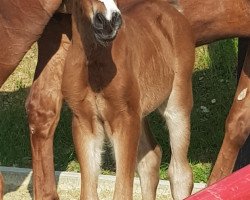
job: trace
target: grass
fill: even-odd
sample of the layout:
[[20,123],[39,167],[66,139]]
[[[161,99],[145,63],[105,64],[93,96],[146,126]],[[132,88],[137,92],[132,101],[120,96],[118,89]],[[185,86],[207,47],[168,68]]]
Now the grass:
[[[236,82],[235,75],[235,69],[237,58],[237,40],[226,40],[209,45],[197,48],[196,55],[196,61],[193,80],[194,106],[191,119],[192,123],[192,131],[189,158],[194,174],[195,182],[206,182],[210,172],[212,164],[216,158],[223,138],[224,123],[232,101],[235,89]],[[14,73],[0,90],[0,165],[6,166],[27,167],[31,167],[31,160],[29,138],[27,122],[24,108],[25,98],[28,92],[28,87],[31,85],[37,54],[35,45],[32,50],[28,53]],[[79,171],[79,164],[77,163],[71,133],[71,114],[67,106],[63,106],[62,112],[60,121],[56,131],[54,146],[55,168],[58,170]],[[157,140],[163,148],[163,158],[160,173],[161,179],[167,179],[166,171],[170,160],[170,150],[168,136],[164,121],[156,111],[149,116],[150,126]],[[106,152],[103,156],[104,160],[102,169],[102,173],[107,174],[114,173],[114,163],[110,154],[111,151],[109,145],[105,145]]]

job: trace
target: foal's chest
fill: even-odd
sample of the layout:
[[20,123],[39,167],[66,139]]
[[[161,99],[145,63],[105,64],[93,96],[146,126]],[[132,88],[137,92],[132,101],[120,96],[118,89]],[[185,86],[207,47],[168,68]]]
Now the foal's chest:
[[121,77],[117,76],[117,78],[115,75],[114,79],[103,88],[100,89],[100,91],[95,91],[90,85],[88,88],[88,92],[86,96],[86,101],[89,102],[90,106],[93,111],[93,114],[103,121],[108,121],[113,120],[114,117],[117,116],[122,113],[126,112],[132,107],[134,107],[134,104],[138,104],[139,103],[139,99],[134,96],[138,97],[138,93],[133,90],[135,90],[132,82],[127,83],[129,82],[123,80]]
[[94,93],[93,92],[91,101],[93,102],[93,109],[95,110],[95,114],[100,118],[104,120],[106,117],[106,113],[105,115],[107,108],[107,103],[104,97],[102,92],[100,93]]
[[124,60],[123,56],[113,56],[107,55],[102,57],[102,59],[97,56],[94,60],[90,59],[87,63],[87,78],[88,92],[87,99],[90,103],[95,115],[104,120],[109,120],[121,113],[127,112],[130,107],[134,107],[134,105],[138,105],[139,101],[138,91],[139,87],[135,78],[134,71],[132,68],[131,63],[127,64]]

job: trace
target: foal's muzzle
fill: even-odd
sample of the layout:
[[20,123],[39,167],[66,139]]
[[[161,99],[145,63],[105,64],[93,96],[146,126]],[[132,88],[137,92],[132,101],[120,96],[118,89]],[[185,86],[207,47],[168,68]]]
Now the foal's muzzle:
[[108,42],[110,42],[116,37],[117,31],[121,26],[122,25],[122,21],[121,14],[118,12],[113,12],[110,20],[106,19],[106,17],[101,13],[96,13],[93,20],[93,25],[94,33],[96,38],[99,43],[104,44]]

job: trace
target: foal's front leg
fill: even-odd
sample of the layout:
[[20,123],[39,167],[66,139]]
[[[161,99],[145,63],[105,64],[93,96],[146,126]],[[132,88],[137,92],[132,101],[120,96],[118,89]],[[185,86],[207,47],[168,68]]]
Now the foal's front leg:
[[236,93],[235,94],[234,100],[225,124],[225,134],[223,142],[215,164],[213,168],[212,172],[209,178],[208,184],[210,185],[228,175],[232,172],[236,159],[240,149],[244,144],[249,135],[250,129],[250,92],[250,43],[248,49],[243,68],[240,78]]
[[[97,200],[98,198],[97,190],[98,182],[98,177],[100,169],[101,159],[101,154],[104,136],[103,128],[101,124],[98,119],[94,117],[89,121],[89,115],[85,117],[84,113],[79,115],[74,115],[73,120],[72,129],[73,127],[73,138],[78,159],[80,164],[81,178],[81,193],[80,200]],[[88,110],[87,108],[82,110]]]
[[116,180],[114,196],[114,200],[128,200],[132,199],[133,193],[133,184],[136,161],[139,137],[140,137],[140,119],[139,115],[135,112],[131,111],[130,115],[129,113],[121,113],[116,119],[111,122],[111,129],[113,130],[111,138],[113,142],[115,155],[116,165]]
[[71,29],[70,24],[70,16],[66,15],[61,15],[51,19],[42,36],[38,43],[39,57],[36,71],[35,80],[30,91],[29,97],[26,102],[26,106],[29,123],[31,147],[32,153],[33,176],[34,196],[36,200],[46,199],[50,200],[54,199],[58,199],[54,173],[53,148],[53,144],[54,132],[59,119],[62,102],[61,85],[63,69],[64,69],[64,62],[70,42]]

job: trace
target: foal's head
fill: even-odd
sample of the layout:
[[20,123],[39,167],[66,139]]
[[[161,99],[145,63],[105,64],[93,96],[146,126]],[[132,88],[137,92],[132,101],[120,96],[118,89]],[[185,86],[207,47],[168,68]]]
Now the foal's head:
[[102,44],[111,41],[116,37],[117,31],[120,27],[122,23],[121,13],[119,9],[117,7],[115,0],[75,0],[76,4],[76,6],[82,10],[82,13],[83,17],[89,21],[92,27],[93,33],[94,34],[97,41]]

